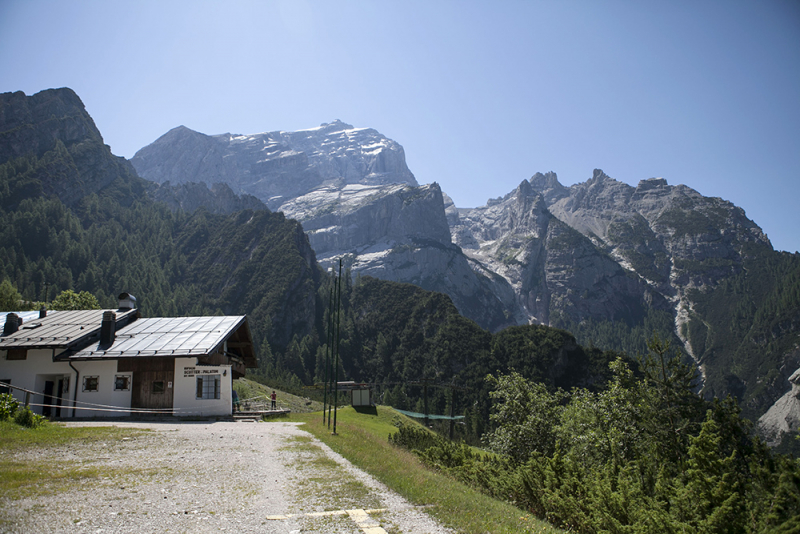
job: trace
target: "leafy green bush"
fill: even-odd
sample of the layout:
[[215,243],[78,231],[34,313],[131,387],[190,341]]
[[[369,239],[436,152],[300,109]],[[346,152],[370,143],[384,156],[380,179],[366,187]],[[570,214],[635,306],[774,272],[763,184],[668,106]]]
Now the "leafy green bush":
[[604,390],[595,392],[577,388],[568,393],[557,390],[550,391],[515,374],[487,378],[495,385],[492,421],[496,428],[485,437],[498,455],[483,454],[461,444],[451,443],[422,429],[402,426],[392,441],[413,450],[429,466],[570,531],[585,533],[616,532],[636,533],[657,532],[734,533],[796,531],[800,509],[800,461],[772,454],[752,433],[752,425],[742,418],[734,400],[705,402],[694,393],[694,370],[681,364],[678,354],[670,354],[668,343],[655,338],[649,343],[650,355],[640,362],[642,377],[636,377],[621,358],[611,364],[612,379]]
[[54,310],[77,310],[100,309],[100,305],[96,297],[87,291],[74,292],[73,290],[67,289],[58,295],[50,304],[50,308]]
[[29,428],[35,428],[40,426],[45,423],[46,419],[42,415],[34,414],[27,406],[24,409],[17,411],[14,417],[15,424]]
[[7,394],[0,394],[0,420],[4,421],[10,419],[14,417],[19,405],[18,401],[10,394],[6,393]]
[[400,447],[413,451],[424,451],[432,447],[439,446],[445,441],[434,433],[422,427],[410,425],[404,423],[398,419],[394,425],[398,427],[398,431],[389,435],[389,442]]

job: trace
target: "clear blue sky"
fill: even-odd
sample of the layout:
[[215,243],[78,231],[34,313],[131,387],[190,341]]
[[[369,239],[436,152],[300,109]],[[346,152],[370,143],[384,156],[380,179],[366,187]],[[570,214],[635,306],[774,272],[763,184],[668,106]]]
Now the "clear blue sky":
[[67,85],[79,94],[114,154],[129,157],[170,129],[181,124],[207,134],[296,130],[339,119],[359,127],[371,127],[404,145],[408,164],[420,183],[438,182],[460,207],[473,207],[506,193],[537,171],[555,171],[565,186],[590,179],[594,167],[633,186],[644,178],[661,177],[734,202],[766,231],[776,249],[800,251],[800,3],[796,0],[736,1],[486,1],[222,2],[180,1],[146,2],[0,0],[0,91],[34,92]]

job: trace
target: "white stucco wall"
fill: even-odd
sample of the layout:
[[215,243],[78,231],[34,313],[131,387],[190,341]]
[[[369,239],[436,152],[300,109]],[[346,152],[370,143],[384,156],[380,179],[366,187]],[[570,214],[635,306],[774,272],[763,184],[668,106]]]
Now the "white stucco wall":
[[[76,417],[115,417],[128,416],[129,412],[125,410],[131,406],[131,392],[130,388],[132,373],[117,373],[117,360],[106,360],[104,361],[84,361],[74,362],[73,366],[80,372],[77,385],[77,404]],[[98,376],[98,391],[83,391],[84,379],[90,376]],[[115,391],[115,379],[117,375],[128,376],[129,389],[125,391]]]
[[[173,404],[176,416],[213,416],[230,415],[232,411],[232,374],[230,365],[210,366],[197,364],[197,358],[175,358],[175,384]],[[196,399],[197,383],[197,376],[206,375],[220,374],[220,399]]]
[[[11,379],[11,385],[33,391],[43,393],[46,380],[54,381],[53,397],[57,392],[58,379],[69,377],[68,388],[62,392],[61,417],[72,417],[73,413],[72,406],[75,399],[75,389],[77,386],[77,402],[76,417],[116,417],[129,415],[125,408],[130,408],[131,398],[131,391],[114,391],[116,375],[127,375],[130,381],[131,373],[117,373],[117,360],[73,362],[73,366],[81,373],[76,379],[76,374],[67,362],[53,362],[53,350],[33,349],[27,351],[26,360],[6,360],[7,351],[0,351],[0,379]],[[98,376],[98,391],[83,391],[84,378],[88,376]],[[43,414],[43,408],[34,404],[43,404],[44,395],[30,395],[31,410],[38,414]],[[25,393],[17,390],[12,390],[14,397],[22,403],[25,399]],[[55,415],[54,407],[51,414]],[[51,404],[57,404],[54,399]]]
[[[26,360],[7,360],[7,351],[0,349],[0,380],[11,379],[11,385],[36,392],[43,392],[46,380],[53,380],[57,384],[57,380],[69,376],[68,390],[62,393],[62,416],[66,415],[64,408],[71,405],[71,401],[74,390],[75,374],[66,362],[53,362],[53,351],[49,349],[27,350]],[[43,403],[43,395],[32,395],[30,397],[31,408],[34,413],[42,414],[42,407],[33,405]],[[26,393],[21,391],[12,389],[12,395],[21,403],[25,402]],[[52,396],[56,395],[55,387]]]
[[[128,417],[131,400],[132,373],[117,373],[117,360],[73,362],[73,366],[80,372],[78,377],[67,362],[53,362],[53,350],[29,350],[25,360],[6,360],[6,351],[0,351],[0,379],[11,379],[11,385],[38,392],[44,392],[45,381],[50,380],[55,382],[53,393],[55,397],[58,379],[69,377],[68,389],[62,393],[61,417],[72,417],[75,392],[77,387],[77,400],[76,417]],[[175,363],[173,405],[176,416],[219,416],[232,414],[232,374],[230,365],[211,366],[197,365],[197,358],[176,358]],[[220,374],[220,399],[196,399],[196,376]],[[129,376],[129,389],[125,391],[115,391],[115,380],[118,375]],[[84,379],[90,376],[98,376],[98,391],[83,391]],[[31,395],[31,405],[43,403],[43,395]],[[22,403],[25,398],[25,392],[13,391],[13,396]],[[42,414],[42,406],[30,406],[35,413]]]

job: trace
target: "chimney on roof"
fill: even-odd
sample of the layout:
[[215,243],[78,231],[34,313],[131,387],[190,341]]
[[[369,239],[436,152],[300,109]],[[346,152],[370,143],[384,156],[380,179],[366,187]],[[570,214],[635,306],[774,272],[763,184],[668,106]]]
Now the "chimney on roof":
[[41,319],[46,317],[47,315],[47,310],[45,306],[43,305],[42,305],[39,311],[39,318]]
[[6,321],[4,325],[3,331],[3,335],[6,336],[14,333],[18,331],[19,327],[22,323],[21,318],[15,313],[8,313],[6,316]]
[[110,345],[115,341],[116,318],[116,314],[112,311],[104,311],[101,324],[100,339],[100,345]]
[[136,308],[136,298],[128,293],[121,293],[118,298],[119,302],[119,310],[128,310]]

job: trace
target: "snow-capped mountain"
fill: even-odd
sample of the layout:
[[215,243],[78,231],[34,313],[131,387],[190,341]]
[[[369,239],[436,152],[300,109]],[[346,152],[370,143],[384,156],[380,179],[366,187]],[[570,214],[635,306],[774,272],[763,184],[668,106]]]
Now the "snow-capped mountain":
[[402,146],[371,129],[353,127],[338,120],[315,128],[293,132],[280,131],[248,135],[225,134],[208,136],[182,126],[172,129],[153,143],[138,151],[131,161],[141,177],[159,183],[183,184],[188,182],[227,183],[235,192],[250,194],[260,199],[272,210],[283,211],[283,204],[323,186],[340,188],[348,184],[381,185],[400,183],[416,186],[417,182],[406,165]]

